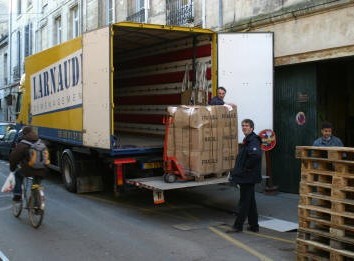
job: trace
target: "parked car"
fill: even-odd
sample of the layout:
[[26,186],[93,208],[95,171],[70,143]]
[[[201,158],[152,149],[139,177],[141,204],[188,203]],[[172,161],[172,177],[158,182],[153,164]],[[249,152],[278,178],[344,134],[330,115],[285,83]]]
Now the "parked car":
[[14,128],[16,126],[12,123],[6,122],[0,122],[0,140],[4,138],[5,134],[7,133],[10,128]]
[[4,159],[8,159],[10,154],[12,150],[15,146],[17,137],[18,137],[18,133],[17,130],[13,129],[9,130],[8,130],[3,137],[3,138],[0,139],[0,157]]

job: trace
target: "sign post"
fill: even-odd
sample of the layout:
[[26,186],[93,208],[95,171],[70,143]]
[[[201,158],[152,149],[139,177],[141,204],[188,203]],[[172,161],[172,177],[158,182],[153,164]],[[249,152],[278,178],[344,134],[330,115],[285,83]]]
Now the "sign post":
[[276,137],[274,131],[270,129],[264,129],[266,130],[262,130],[259,134],[260,139],[261,137],[261,148],[264,152],[265,150],[266,164],[266,177],[267,175],[265,192],[268,194],[273,194],[277,193],[277,191],[278,187],[273,185],[271,170],[271,165],[270,152],[276,145]]

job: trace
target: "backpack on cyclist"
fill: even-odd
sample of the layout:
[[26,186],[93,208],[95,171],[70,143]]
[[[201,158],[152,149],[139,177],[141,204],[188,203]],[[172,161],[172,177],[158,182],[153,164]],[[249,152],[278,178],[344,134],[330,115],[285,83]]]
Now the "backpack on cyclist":
[[29,150],[29,154],[28,165],[33,168],[36,169],[44,169],[50,163],[49,158],[49,153],[45,144],[39,139],[38,141],[32,142],[25,140],[23,140],[19,141],[30,146]]

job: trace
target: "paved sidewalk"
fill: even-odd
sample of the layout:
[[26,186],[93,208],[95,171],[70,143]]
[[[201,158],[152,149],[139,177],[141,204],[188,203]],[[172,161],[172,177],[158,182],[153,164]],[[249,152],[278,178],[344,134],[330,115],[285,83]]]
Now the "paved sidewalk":
[[[267,195],[260,192],[256,192],[256,199],[259,215],[265,217],[269,217],[291,222],[298,223],[298,207],[299,195],[279,192],[274,195]],[[225,211],[236,212],[238,200],[239,200],[239,190],[228,184],[220,184],[218,185],[207,186],[192,188],[191,189],[196,196],[200,196],[199,200],[205,205],[211,206]],[[204,195],[211,195],[207,197]]]

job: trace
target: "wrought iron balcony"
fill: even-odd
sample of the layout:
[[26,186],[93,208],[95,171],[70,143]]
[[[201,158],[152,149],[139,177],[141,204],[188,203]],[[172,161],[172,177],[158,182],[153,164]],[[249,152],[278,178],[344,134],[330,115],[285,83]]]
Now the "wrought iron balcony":
[[169,25],[183,25],[188,23],[192,23],[194,20],[193,1],[190,1],[188,4],[184,4],[185,1],[177,0],[171,0],[167,2],[167,12],[166,23]]
[[139,9],[141,10],[137,12],[128,16],[126,19],[127,21],[138,22],[142,23],[146,22],[145,15],[145,8],[141,8],[143,9]]
[[13,68],[13,80],[15,81],[20,79],[20,67],[19,65],[15,65]]

